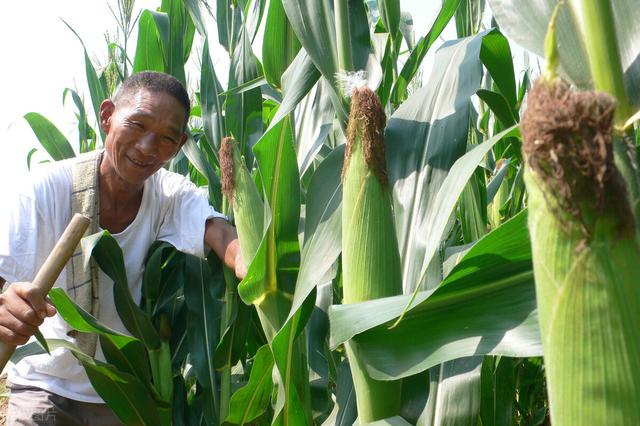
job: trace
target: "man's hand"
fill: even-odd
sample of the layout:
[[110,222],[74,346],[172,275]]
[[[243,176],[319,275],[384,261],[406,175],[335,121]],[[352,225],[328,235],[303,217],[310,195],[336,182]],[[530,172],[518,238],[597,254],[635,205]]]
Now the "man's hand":
[[31,283],[27,282],[17,282],[10,285],[7,290],[0,294],[0,340],[8,344],[15,345],[20,345],[26,343],[29,338],[36,332],[38,327],[42,324],[45,318],[55,315],[56,311],[54,307],[45,298],[37,287]]
[[215,218],[207,220],[205,231],[205,245],[213,250],[224,263],[228,267],[235,272],[236,276],[241,279],[244,278],[247,272],[247,267],[241,254],[239,242],[235,228],[222,218]]

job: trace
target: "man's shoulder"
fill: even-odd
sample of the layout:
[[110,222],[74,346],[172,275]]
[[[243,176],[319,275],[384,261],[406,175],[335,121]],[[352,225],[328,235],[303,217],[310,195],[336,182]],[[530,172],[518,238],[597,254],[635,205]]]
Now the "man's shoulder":
[[71,184],[72,178],[72,166],[74,162],[74,159],[68,159],[64,160],[42,164],[31,171],[27,180],[26,184],[32,188],[36,193],[42,191],[51,191],[66,190],[66,187]]
[[185,191],[189,192],[191,191],[202,192],[202,189],[198,187],[186,177],[180,174],[162,168],[155,173],[149,180],[155,192],[161,196],[172,197]]

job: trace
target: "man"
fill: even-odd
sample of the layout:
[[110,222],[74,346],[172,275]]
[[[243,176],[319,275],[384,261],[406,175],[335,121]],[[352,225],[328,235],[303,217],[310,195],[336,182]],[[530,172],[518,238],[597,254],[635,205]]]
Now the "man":
[[[106,135],[104,154],[95,155],[99,201],[99,226],[111,233],[123,249],[130,291],[135,300],[140,300],[143,264],[149,245],[159,239],[169,242],[182,251],[203,257],[209,247],[241,278],[245,273],[235,229],[210,207],[203,192],[182,176],[167,171],[162,167],[176,155],[187,139],[185,131],[190,110],[189,98],[183,86],[175,78],[162,73],[146,72],[132,76],[124,82],[112,100],[105,100],[100,107],[100,125]],[[13,345],[24,344],[39,326],[45,337],[68,339],[69,328],[46,300],[30,282],[72,217],[76,160],[67,160],[49,165],[32,174],[15,199],[0,211],[0,281],[11,284],[0,296],[0,340]],[[16,364],[9,372],[10,391],[9,424],[117,424],[117,419],[92,388],[82,367],[68,351],[56,349],[53,353],[28,357]],[[99,320],[117,330],[126,331],[115,310],[111,281],[99,270],[98,279]],[[70,271],[67,266],[55,285],[69,290]],[[98,346],[96,356],[103,356]]]

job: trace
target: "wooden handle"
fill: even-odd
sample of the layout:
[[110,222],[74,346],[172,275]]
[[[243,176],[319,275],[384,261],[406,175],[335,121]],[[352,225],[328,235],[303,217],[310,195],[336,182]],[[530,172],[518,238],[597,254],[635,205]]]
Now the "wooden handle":
[[[75,214],[67,227],[40,269],[32,282],[41,290],[43,295],[48,294],[58,277],[64,267],[73,254],[77,245],[86,231],[91,221],[87,217],[80,214]],[[0,369],[1,371],[14,353],[16,346],[0,342]]]

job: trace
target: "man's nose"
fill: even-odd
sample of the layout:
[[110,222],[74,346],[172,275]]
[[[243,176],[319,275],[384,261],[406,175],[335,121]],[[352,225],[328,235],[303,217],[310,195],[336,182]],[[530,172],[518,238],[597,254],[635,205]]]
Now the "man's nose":
[[137,147],[140,152],[145,155],[150,156],[155,156],[157,152],[157,135],[152,132],[147,132],[138,140]]

